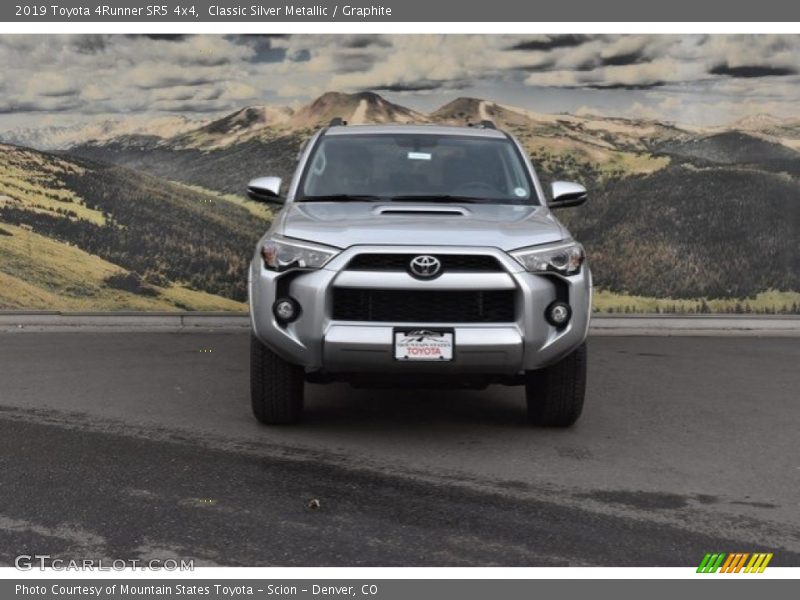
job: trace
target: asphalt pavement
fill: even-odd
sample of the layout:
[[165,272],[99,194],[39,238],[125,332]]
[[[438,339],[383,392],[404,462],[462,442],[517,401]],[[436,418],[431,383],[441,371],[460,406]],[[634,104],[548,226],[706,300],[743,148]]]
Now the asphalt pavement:
[[583,418],[570,430],[546,430],[525,425],[522,388],[494,386],[484,391],[400,390],[355,390],[344,384],[308,386],[306,422],[296,426],[273,428],[259,426],[250,415],[248,392],[248,336],[246,332],[121,333],[19,331],[0,334],[0,564],[11,564],[17,554],[36,552],[63,558],[192,558],[205,565],[409,566],[472,565],[530,566],[549,565],[684,566],[697,564],[706,552],[774,552],[773,565],[800,566],[800,342],[795,338],[681,337],[597,337],[591,338],[588,395]]

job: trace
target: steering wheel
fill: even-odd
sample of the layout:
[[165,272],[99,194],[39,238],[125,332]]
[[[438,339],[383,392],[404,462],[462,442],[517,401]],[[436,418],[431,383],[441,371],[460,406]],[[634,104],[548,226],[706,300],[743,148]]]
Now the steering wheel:
[[464,196],[478,195],[490,197],[493,196],[502,196],[503,194],[501,190],[483,181],[472,181],[463,183],[457,186],[452,192],[453,195],[466,195]]

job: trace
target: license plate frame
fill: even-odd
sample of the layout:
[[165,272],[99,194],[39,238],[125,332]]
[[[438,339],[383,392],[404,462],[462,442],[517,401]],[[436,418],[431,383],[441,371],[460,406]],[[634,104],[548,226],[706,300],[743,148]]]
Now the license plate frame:
[[[394,327],[392,334],[392,354],[395,361],[403,362],[438,363],[451,362],[455,359],[456,349],[455,328],[439,327]],[[409,356],[409,349],[417,347],[422,350],[415,356]],[[416,343],[410,344],[409,337],[423,337],[429,339],[423,339]],[[425,348],[439,348],[441,353],[432,352],[426,353]],[[412,333],[417,334],[416,336],[408,336]]]

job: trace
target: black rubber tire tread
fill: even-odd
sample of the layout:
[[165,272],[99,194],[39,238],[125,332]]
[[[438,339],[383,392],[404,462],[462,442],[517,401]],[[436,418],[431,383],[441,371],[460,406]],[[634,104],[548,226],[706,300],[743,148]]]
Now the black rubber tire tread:
[[530,423],[546,427],[568,427],[573,425],[581,415],[584,403],[587,368],[587,349],[585,341],[581,346],[555,364],[540,370],[526,372],[526,386],[527,416]]
[[304,373],[303,368],[285,361],[265,346],[251,332],[251,400],[253,413],[257,420],[263,424],[290,424],[299,421],[303,414],[304,384]]

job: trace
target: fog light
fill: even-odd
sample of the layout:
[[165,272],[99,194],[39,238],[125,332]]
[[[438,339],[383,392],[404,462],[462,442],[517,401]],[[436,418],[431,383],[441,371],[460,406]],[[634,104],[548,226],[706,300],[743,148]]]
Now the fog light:
[[552,325],[558,327],[565,325],[569,320],[571,316],[571,309],[569,305],[560,301],[555,301],[548,306],[545,315],[548,322]]
[[284,323],[292,322],[299,316],[300,308],[297,302],[291,298],[280,298],[273,304],[273,312],[277,320]]

